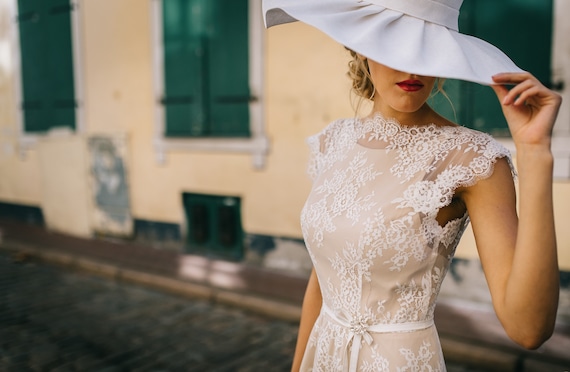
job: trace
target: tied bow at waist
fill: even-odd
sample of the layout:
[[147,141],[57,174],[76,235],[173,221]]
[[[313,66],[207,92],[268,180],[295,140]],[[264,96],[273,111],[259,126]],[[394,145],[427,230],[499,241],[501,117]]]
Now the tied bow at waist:
[[[345,367],[345,371],[352,372],[357,372],[358,357],[361,345],[362,339],[364,339],[368,345],[372,345],[373,339],[370,333],[390,333],[415,331],[425,329],[434,325],[433,319],[418,322],[414,322],[387,324],[379,324],[369,325],[362,319],[356,319],[349,321],[342,315],[335,314],[330,308],[323,304],[322,307],[322,312],[332,319],[337,323],[350,331],[350,335],[347,344],[347,354],[349,357],[349,363],[344,363]],[[348,348],[352,340],[352,346],[350,346],[350,354]]]

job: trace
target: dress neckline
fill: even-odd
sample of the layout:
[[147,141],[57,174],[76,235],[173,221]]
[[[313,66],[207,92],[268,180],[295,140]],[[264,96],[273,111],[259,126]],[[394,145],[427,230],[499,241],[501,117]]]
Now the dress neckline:
[[458,125],[438,125],[432,122],[427,124],[409,125],[401,124],[396,118],[386,118],[382,114],[377,112],[371,117],[354,119],[354,127],[358,145],[365,148],[372,149],[400,148],[405,147],[412,142],[416,142],[421,136],[425,140],[436,137],[449,130],[454,131],[462,127]]
[[418,130],[424,128],[428,128],[430,127],[443,129],[446,128],[454,128],[461,127],[458,125],[439,125],[433,122],[429,122],[424,124],[414,124],[408,125],[400,123],[396,118],[388,118],[379,112],[375,112],[372,116],[363,118],[356,117],[355,120],[359,126],[371,127],[378,130],[383,131],[391,132],[403,130],[404,131]]

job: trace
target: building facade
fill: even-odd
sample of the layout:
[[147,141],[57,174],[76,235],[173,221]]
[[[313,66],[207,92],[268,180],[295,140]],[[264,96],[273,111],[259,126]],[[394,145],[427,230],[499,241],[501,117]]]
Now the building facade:
[[[86,238],[108,236],[145,241],[164,249],[222,258],[307,275],[311,267],[302,239],[298,217],[311,183],[305,172],[309,152],[303,140],[336,118],[356,115],[346,73],[348,56],[344,48],[305,24],[292,24],[265,31],[260,0],[0,0],[0,214],[43,225],[54,231]],[[564,0],[531,0],[519,1],[465,0],[461,28],[497,43],[523,67],[530,70],[565,97],[554,135],[556,216],[562,283],[568,295],[570,264],[570,229],[565,228],[570,218],[570,65],[570,26],[563,15],[570,14],[570,4]],[[445,84],[454,106],[433,102],[446,114],[464,124],[493,133],[514,152],[496,109],[489,105],[491,89],[450,81]],[[490,301],[485,291],[472,290],[484,286],[472,233],[468,231],[458,249],[457,274],[451,278],[442,295],[451,297],[470,292],[467,300]],[[563,295],[563,304],[570,304],[570,296]]]

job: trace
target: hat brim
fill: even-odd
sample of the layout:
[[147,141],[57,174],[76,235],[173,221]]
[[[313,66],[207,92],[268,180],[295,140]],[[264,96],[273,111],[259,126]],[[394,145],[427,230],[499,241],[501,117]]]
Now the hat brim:
[[318,29],[339,43],[364,56],[393,69],[419,75],[464,80],[486,85],[493,85],[492,75],[505,72],[523,72],[510,58],[499,49],[486,41],[390,9],[363,1],[331,0],[264,0],[263,10],[266,27],[297,21],[301,21]]

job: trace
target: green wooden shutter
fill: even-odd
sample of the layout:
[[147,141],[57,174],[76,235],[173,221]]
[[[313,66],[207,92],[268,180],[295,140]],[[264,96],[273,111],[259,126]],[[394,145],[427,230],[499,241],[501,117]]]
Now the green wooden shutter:
[[48,74],[47,64],[45,62],[45,57],[48,53],[47,36],[43,28],[45,21],[45,3],[40,0],[18,0],[18,17],[21,55],[22,93],[22,108],[24,116],[24,127],[27,132],[36,132],[48,130],[51,122],[52,113],[47,100],[45,79]]
[[249,103],[248,18],[248,0],[163,0],[164,60],[165,95],[162,101],[166,109],[166,136],[225,137],[249,136]]
[[67,127],[75,130],[75,119],[76,105],[73,69],[72,33],[71,14],[73,10],[69,0],[48,0],[49,7],[47,10],[49,19],[46,31],[48,35],[49,42],[48,65],[49,77],[45,80],[47,83],[46,92],[50,98],[53,115],[52,127]]
[[64,127],[75,128],[75,109],[76,105],[73,72],[72,40],[71,33],[71,14],[72,8],[68,0],[18,0],[18,18],[20,35],[21,65],[23,98],[22,107],[24,114],[24,126],[26,132],[43,132],[55,127]]
[[165,108],[166,118],[166,136],[200,136],[205,134],[208,120],[207,99],[206,101],[207,85],[205,79],[206,64],[208,51],[204,33],[202,20],[207,7],[207,2],[203,0],[163,0],[163,20],[164,70],[165,92],[162,102]]
[[248,6],[248,1],[242,0],[226,0],[224,1],[216,1],[214,11],[216,21],[213,25],[213,32],[209,40],[211,53],[209,74],[210,90],[211,126],[211,136],[249,136],[249,110],[250,94],[249,89]]
[[[461,32],[479,37],[498,47],[508,55],[523,69],[531,72],[546,85],[550,85],[551,72],[552,16],[553,9],[552,0],[466,0],[463,4],[459,21]],[[440,95],[431,101],[434,108],[444,116],[461,124],[499,136],[509,136],[508,128],[499,103],[492,89],[478,84],[452,80],[445,83],[445,89],[452,101],[457,115],[454,115],[449,103]]]

